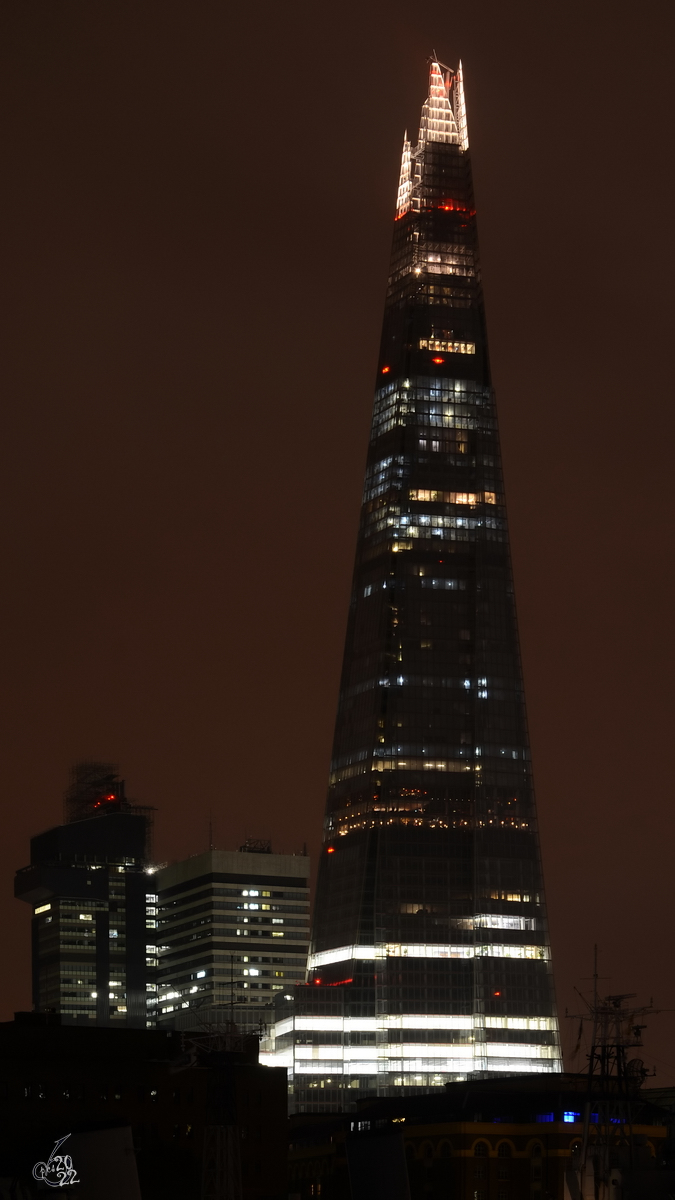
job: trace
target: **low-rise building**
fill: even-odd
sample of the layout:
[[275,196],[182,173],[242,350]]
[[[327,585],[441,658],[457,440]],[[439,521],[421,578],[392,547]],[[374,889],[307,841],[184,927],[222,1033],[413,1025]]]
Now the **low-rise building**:
[[[580,1200],[569,1170],[578,1160],[583,1137],[583,1114],[588,1085],[587,1077],[561,1074],[545,1080],[526,1076],[448,1084],[440,1094],[358,1102],[356,1114],[298,1113],[290,1119],[289,1191],[300,1200],[381,1200],[377,1180],[383,1177],[388,1163],[398,1157],[402,1166],[393,1185],[387,1184],[387,1200],[552,1200]],[[639,1095],[634,1098],[632,1132],[619,1123],[611,1128],[609,1152],[615,1161],[621,1200],[643,1200],[647,1197],[667,1197],[675,1186],[675,1163],[669,1133],[669,1114]],[[591,1115],[589,1141],[595,1144],[600,1133]]]
[[[56,1142],[70,1134],[62,1153],[73,1147],[72,1158],[80,1183],[73,1191],[84,1200],[135,1196],[134,1189],[111,1190],[100,1170],[116,1171],[115,1154],[135,1158],[142,1200],[212,1200],[225,1194],[233,1200],[286,1200],[286,1072],[258,1065],[258,1038],[231,1033],[192,1038],[176,1031],[64,1025],[59,1014],[25,1013],[0,1026],[0,1194],[23,1199],[36,1194],[32,1166],[46,1162]],[[107,1142],[104,1161],[96,1163],[85,1151],[94,1141]],[[111,1141],[110,1130],[120,1135]]]

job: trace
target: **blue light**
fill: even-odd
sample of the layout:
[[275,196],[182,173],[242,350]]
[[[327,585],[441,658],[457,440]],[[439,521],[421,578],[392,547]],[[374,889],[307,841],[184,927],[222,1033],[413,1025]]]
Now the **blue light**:
[[539,1123],[545,1123],[554,1122],[555,1117],[554,1113],[548,1113],[544,1114],[538,1114],[535,1120]]
[[563,1121],[567,1123],[573,1123],[580,1120],[580,1113],[574,1112],[563,1112]]

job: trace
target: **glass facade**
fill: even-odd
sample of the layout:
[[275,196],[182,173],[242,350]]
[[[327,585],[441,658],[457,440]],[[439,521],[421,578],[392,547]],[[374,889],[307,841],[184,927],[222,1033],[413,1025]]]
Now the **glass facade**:
[[499,1072],[552,1072],[561,1068],[515,609],[495,401],[491,385],[461,66],[455,73],[433,62],[417,145],[404,141],[387,297],[317,889],[308,984],[280,1008],[274,1052],[289,1067],[295,1109],[345,1107],[348,1088],[393,1095],[404,1086],[424,1091],[450,1080]]

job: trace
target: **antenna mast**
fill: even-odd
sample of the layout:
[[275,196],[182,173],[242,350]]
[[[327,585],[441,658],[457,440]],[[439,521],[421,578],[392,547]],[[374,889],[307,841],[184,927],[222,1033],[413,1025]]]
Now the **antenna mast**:
[[578,992],[586,1011],[567,1016],[592,1026],[592,1042],[588,1057],[587,1096],[584,1108],[583,1140],[568,1172],[568,1187],[570,1194],[584,1200],[609,1200],[615,1184],[620,1185],[623,1171],[633,1167],[633,1112],[639,1090],[647,1074],[642,1059],[629,1057],[628,1051],[642,1046],[641,1034],[645,1026],[641,1018],[659,1011],[650,1005],[637,1007],[631,1004],[636,994],[608,995],[601,999],[598,992],[598,945],[594,949],[593,997],[591,1002]]

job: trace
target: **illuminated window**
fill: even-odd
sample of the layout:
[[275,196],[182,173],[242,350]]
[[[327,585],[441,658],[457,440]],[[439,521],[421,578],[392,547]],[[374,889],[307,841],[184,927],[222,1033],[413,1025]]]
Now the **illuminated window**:
[[432,252],[426,251],[419,256],[417,265],[413,269],[414,273],[420,273],[422,265],[429,274],[460,276],[471,279],[475,274],[475,269],[473,251],[461,245],[448,245],[445,252]]
[[51,909],[51,904],[49,903],[37,907],[34,911],[34,915],[38,915]]
[[420,339],[419,348],[439,352],[459,354],[475,354],[476,350],[475,343],[470,342],[452,341],[441,339]]
[[466,590],[466,581],[463,580],[427,578],[422,578],[421,586],[428,589],[449,590]]
[[79,915],[79,919],[83,921],[91,921],[94,919],[93,918],[92,914],[86,914],[80,913]]
[[409,500],[423,502],[437,502],[472,506],[479,503],[496,504],[497,500],[497,494],[493,492],[454,492],[423,489],[411,489],[409,493]]

